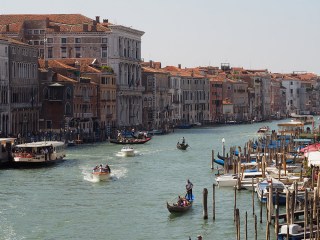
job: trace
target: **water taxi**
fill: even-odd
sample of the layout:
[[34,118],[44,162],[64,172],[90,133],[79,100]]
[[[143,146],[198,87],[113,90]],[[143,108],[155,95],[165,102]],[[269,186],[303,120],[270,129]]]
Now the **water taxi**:
[[13,154],[13,161],[14,165],[27,164],[27,165],[40,164],[48,164],[56,162],[62,160],[66,156],[65,151],[65,143],[60,141],[42,141],[38,142],[33,142],[29,143],[19,144],[14,147]]
[[109,166],[107,164],[106,167],[102,167],[102,165],[98,166],[97,166],[93,169],[92,174],[92,178],[97,181],[104,181],[109,179],[110,178],[111,170]]
[[313,115],[298,115],[293,113],[292,115],[291,113],[291,118],[293,118],[293,120],[302,122],[303,124],[304,122],[304,125],[312,124],[314,123],[314,119]]

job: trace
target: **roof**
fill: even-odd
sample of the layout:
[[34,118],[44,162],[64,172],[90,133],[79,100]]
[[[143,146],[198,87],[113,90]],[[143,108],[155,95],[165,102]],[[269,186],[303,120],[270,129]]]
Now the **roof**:
[[54,31],[54,26],[60,26],[60,32],[84,32],[83,24],[88,24],[88,31],[95,31],[93,27],[95,23],[96,23],[96,31],[101,32],[111,32],[107,25],[104,25],[100,23],[97,23],[92,19],[85,16],[81,14],[10,14],[8,15],[0,15],[0,32],[18,32],[22,29],[23,25],[26,21],[45,21],[47,22],[46,26],[48,31]]

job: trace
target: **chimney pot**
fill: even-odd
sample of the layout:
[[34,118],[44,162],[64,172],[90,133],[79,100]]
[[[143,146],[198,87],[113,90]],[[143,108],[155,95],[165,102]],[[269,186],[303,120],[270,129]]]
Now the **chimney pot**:
[[100,23],[100,16],[96,16],[96,22],[99,23]]

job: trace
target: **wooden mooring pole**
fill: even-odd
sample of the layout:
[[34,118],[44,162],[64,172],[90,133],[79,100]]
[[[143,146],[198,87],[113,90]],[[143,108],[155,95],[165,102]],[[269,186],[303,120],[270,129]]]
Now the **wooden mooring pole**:
[[212,150],[212,154],[211,163],[211,169],[215,168],[214,167],[214,150]]
[[207,188],[204,188],[203,193],[203,219],[208,219],[207,203],[207,200],[208,192]]
[[217,185],[213,184],[213,192],[212,196],[213,198],[212,204],[213,214],[213,220],[215,220],[215,186]]

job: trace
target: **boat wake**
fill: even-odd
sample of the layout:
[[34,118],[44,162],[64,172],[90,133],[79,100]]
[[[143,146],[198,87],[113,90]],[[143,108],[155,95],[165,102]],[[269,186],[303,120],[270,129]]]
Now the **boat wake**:
[[[117,168],[119,169],[114,169],[111,167],[112,171],[111,169],[110,179],[109,180],[113,181],[118,179],[123,178],[125,177],[127,173],[127,169],[123,167]],[[82,170],[83,180],[94,183],[100,182],[100,180],[95,178],[93,178],[92,173],[90,168],[83,168]],[[108,181],[107,179],[106,181]]]
[[[121,152],[117,152],[115,155],[115,156],[120,157],[128,157],[124,154],[126,153]],[[134,151],[134,156],[139,156],[142,155],[139,151]],[[132,157],[133,157],[133,156],[129,156]]]

